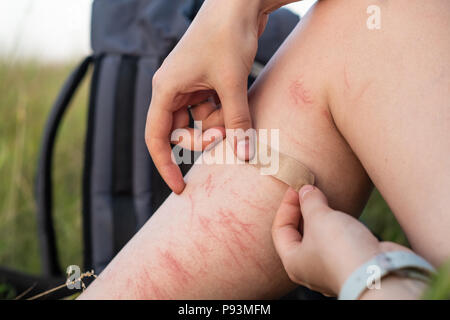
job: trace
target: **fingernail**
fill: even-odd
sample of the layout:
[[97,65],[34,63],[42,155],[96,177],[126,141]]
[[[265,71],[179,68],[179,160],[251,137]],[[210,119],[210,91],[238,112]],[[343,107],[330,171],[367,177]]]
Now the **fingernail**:
[[314,186],[310,185],[306,185],[304,186],[299,190],[299,194],[300,200],[304,200],[303,199],[307,193],[308,193],[314,190]]
[[254,156],[254,147],[248,140],[244,139],[237,142],[236,151],[236,156],[241,160],[251,160]]
[[215,147],[218,143],[222,141],[223,137],[221,136],[214,136],[214,141],[213,141],[205,147],[204,151],[209,151]]

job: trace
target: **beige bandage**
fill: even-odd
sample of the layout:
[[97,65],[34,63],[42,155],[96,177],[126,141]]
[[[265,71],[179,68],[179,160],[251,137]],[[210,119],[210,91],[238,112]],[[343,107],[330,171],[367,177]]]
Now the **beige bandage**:
[[299,191],[301,187],[307,184],[313,185],[315,181],[315,177],[307,167],[297,160],[277,150],[273,149],[269,146],[258,142],[256,150],[255,157],[248,163],[260,169],[269,167],[260,160],[270,158],[273,152],[278,152],[278,170],[274,173],[270,175],[279,180],[292,187],[294,190]]

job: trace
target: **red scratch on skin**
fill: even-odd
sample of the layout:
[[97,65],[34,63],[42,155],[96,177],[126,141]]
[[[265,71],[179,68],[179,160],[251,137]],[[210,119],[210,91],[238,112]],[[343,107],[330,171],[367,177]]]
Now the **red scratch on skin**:
[[154,299],[157,300],[164,300],[168,299],[168,297],[164,292],[163,294],[163,290],[156,285],[153,281],[154,280],[150,280],[147,284],[149,285],[154,295]]
[[208,252],[210,251],[202,244],[196,241],[194,241],[194,245],[197,249],[200,254],[204,255]]
[[190,201],[191,207],[191,214],[195,213],[194,212],[194,203],[193,199],[192,194],[189,194],[188,196]]
[[[239,250],[241,254],[247,258],[268,278],[270,278],[270,276],[263,266],[259,261],[251,252],[251,247],[245,240],[249,239],[253,240],[254,245],[258,243],[256,238],[250,230],[251,224],[245,223],[238,219],[232,211],[220,209],[217,213],[220,217],[220,222],[222,226],[224,226],[227,231],[228,239],[230,235],[232,236],[231,240],[236,246]],[[239,261],[236,257],[233,250],[226,244],[228,249],[230,253],[237,262]]]
[[238,266],[243,267],[241,262],[239,258],[236,255],[234,251],[231,247],[227,242],[224,242],[225,247],[226,246],[228,251],[231,255],[233,259]]
[[370,86],[371,84],[371,82],[369,81],[365,83],[361,88],[357,94],[355,95],[354,100],[356,101],[360,100]]
[[233,190],[230,191],[230,192],[242,202],[257,210],[266,212],[268,208],[258,205],[243,197],[240,194]]
[[229,177],[227,178],[223,181],[222,185],[225,185],[234,180],[233,179],[232,177]]
[[211,249],[209,249],[204,245],[198,241],[194,240],[192,242],[200,256],[199,262],[201,262],[201,266],[199,266],[199,268],[196,272],[197,277],[198,276],[206,276],[207,274],[208,266],[208,262],[210,259],[209,252],[210,254]]
[[344,76],[344,82],[346,90],[349,90],[350,88],[350,86],[348,76],[346,65],[344,65],[344,72],[343,70]]
[[200,225],[205,233],[206,233],[212,238],[213,238],[225,246],[235,262],[238,266],[242,266],[240,261],[230,246],[226,241],[226,239],[224,242],[225,236],[223,240],[214,232],[210,226],[211,220],[211,219],[202,216],[198,216],[198,220]]
[[162,261],[162,266],[167,270],[170,272],[174,279],[178,279],[182,281],[177,281],[175,282],[180,283],[182,284],[187,282],[188,281],[193,279],[192,275],[183,267],[180,263],[168,250],[164,250],[164,251],[159,250],[159,254]]
[[189,194],[188,196],[190,203],[190,207],[189,224],[189,231],[193,230],[192,229],[192,225],[194,217],[194,213],[195,205],[192,195],[193,194]]
[[215,277],[217,280],[217,281],[221,282],[221,285],[225,285],[229,288],[234,289],[237,284],[227,279],[216,275]]
[[202,257],[203,267],[207,267],[207,263],[209,259],[209,254],[210,250],[205,246],[199,242],[194,240],[193,243],[196,248],[198,252],[201,256]]
[[[369,81],[362,86],[358,93],[356,93],[352,100],[356,101],[360,99],[364,94],[369,86],[370,86],[371,82]],[[344,71],[343,69],[345,87],[345,91],[349,91],[351,87],[350,86],[349,76],[347,70],[346,65],[344,65]]]
[[257,241],[256,237],[253,234],[250,229],[253,225],[249,223],[245,223],[239,220],[232,211],[228,211],[228,214],[232,220],[233,221],[235,221],[240,227],[253,241]]
[[[237,265],[242,267],[242,263],[232,248],[226,240],[229,239],[230,235],[234,230],[230,230],[229,221],[224,221],[222,218],[215,222],[218,223],[222,229],[225,228],[225,231],[219,228],[215,231],[213,231],[210,225],[213,220],[203,216],[198,216],[199,224],[203,231],[216,240],[221,244],[225,246],[227,250],[231,255],[234,261]],[[223,212],[222,214],[220,209],[219,212],[219,216],[223,216]],[[217,233],[220,233],[223,237],[219,237]]]
[[291,99],[292,99],[297,106],[301,103],[306,104],[312,104],[313,100],[309,91],[309,90],[305,89],[302,79],[298,80],[296,80],[291,83],[289,87],[289,91]]
[[224,259],[222,262],[224,266],[229,267],[231,267],[232,264],[231,263],[228,259]]
[[208,198],[209,196],[210,198],[211,193],[214,189],[215,188],[212,184],[212,174],[209,174],[205,182],[204,187]]
[[241,230],[240,230],[234,225],[235,223],[239,225],[240,225],[238,221],[236,221],[229,216],[229,215],[225,213],[221,210],[220,209],[218,213],[221,217],[221,224],[228,230],[227,234],[232,237],[231,239],[233,242],[238,248],[242,254],[248,252],[249,247],[244,243]]
[[[142,281],[138,281],[137,283],[137,287],[140,293],[140,297],[144,297],[147,299],[153,299],[160,300],[167,299],[167,294],[158,286],[155,283],[152,279],[148,272],[145,268],[142,269],[143,273],[143,277]],[[149,294],[148,289],[150,289],[150,293]]]
[[322,114],[324,119],[328,122],[333,122],[331,114],[329,110],[327,109],[322,109],[321,111],[321,115]]
[[210,236],[218,241],[222,241],[221,240],[213,231],[210,226],[211,221],[212,220],[203,216],[198,216],[198,220],[201,228],[202,228],[204,232],[210,235]]
[[295,144],[298,149],[308,153],[311,154],[313,154],[320,158],[321,156],[322,158],[323,154],[324,153],[318,152],[318,150],[311,147],[310,146],[299,141],[298,140],[296,136],[292,135],[290,131],[287,130],[283,132],[287,137],[291,141]]

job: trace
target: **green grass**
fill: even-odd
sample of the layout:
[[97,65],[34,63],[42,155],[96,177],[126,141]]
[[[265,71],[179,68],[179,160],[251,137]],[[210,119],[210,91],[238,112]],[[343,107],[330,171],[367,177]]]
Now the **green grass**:
[[400,226],[386,203],[383,199],[379,192],[376,189],[372,194],[361,217],[361,221],[369,227],[374,234],[383,240],[396,242],[405,246],[409,246],[407,239]]
[[[47,66],[32,62],[11,65],[4,61],[0,61],[0,112],[1,116],[0,139],[0,265],[35,274],[40,272],[39,250],[37,241],[36,216],[34,197],[34,188],[37,159],[42,133],[50,108],[63,82],[70,72],[73,66]],[[62,265],[77,264],[81,265],[81,225],[80,176],[82,164],[87,96],[87,83],[85,83],[78,94],[62,126],[56,147],[55,162],[54,184],[58,186],[55,190],[55,208],[54,213],[59,249]]]
[[[0,265],[35,274],[40,272],[39,250],[37,241],[36,214],[34,199],[34,180],[41,135],[50,108],[63,82],[75,65],[52,66],[29,62],[12,65],[0,60],[0,179]],[[61,266],[67,266],[73,264],[82,265],[81,224],[81,175],[86,121],[88,82],[86,81],[77,95],[66,117],[60,132],[56,149],[54,181],[55,189],[55,219],[59,253],[61,257]],[[407,245],[407,240],[391,212],[379,193],[375,191],[371,197],[361,219],[373,232],[384,240],[388,240]],[[449,298],[450,290],[450,263],[441,269],[439,275],[433,279],[433,285],[424,296],[429,299]],[[16,296],[6,284],[0,284],[0,298],[10,298]]]

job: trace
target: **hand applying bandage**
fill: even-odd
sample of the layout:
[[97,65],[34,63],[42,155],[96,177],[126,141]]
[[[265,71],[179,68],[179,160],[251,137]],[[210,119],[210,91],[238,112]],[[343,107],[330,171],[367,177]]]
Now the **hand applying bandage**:
[[[419,298],[425,283],[408,274],[400,276],[394,274],[397,269],[415,269],[423,273],[425,280],[428,272],[433,269],[422,259],[403,246],[389,242],[379,242],[363,224],[350,215],[331,209],[324,194],[316,187],[309,185],[305,185],[297,192],[290,188],[286,192],[273,223],[272,232],[274,244],[288,275],[292,281],[328,295],[337,296],[343,289],[356,291],[354,296],[363,299],[412,299]],[[377,257],[400,257],[404,261],[393,261],[394,268],[382,280],[382,290],[366,290],[364,281],[361,288],[349,281],[365,263],[373,261],[377,263]],[[362,276],[366,275],[363,269]],[[405,262],[409,263],[406,268]]]

